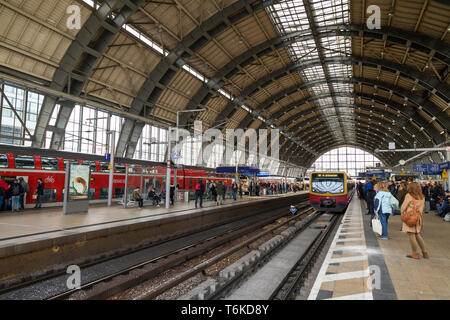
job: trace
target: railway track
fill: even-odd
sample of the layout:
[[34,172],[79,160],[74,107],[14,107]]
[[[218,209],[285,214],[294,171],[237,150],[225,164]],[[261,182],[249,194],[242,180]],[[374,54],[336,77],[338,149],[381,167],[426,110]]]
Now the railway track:
[[[124,290],[137,285],[151,278],[172,267],[179,265],[188,260],[206,253],[215,248],[256,230],[280,218],[289,214],[287,208],[274,211],[266,212],[215,228],[146,248],[142,248],[128,253],[92,261],[87,260],[85,264],[81,266],[82,275],[87,275],[79,288],[69,290],[65,286],[68,274],[49,274],[39,279],[30,280],[26,279],[21,283],[16,284],[0,291],[0,299],[69,299],[75,296],[79,299],[105,299]],[[297,204],[298,209],[303,211],[307,206],[306,201]]]
[[[279,300],[294,299],[306,280],[309,272],[313,267],[327,240],[335,230],[342,216],[338,215],[327,215],[326,218],[317,212],[301,219],[293,217],[284,223],[288,224],[294,220],[298,220],[294,227],[290,227],[281,234],[285,238],[280,240],[280,235],[276,236],[259,247],[257,251],[253,251],[245,257],[220,272],[218,277],[208,279],[182,297],[182,299],[202,299],[214,300],[218,299],[249,300],[255,299],[262,300]],[[170,282],[139,297],[139,299],[150,299],[207,267],[215,261],[205,261],[205,263],[177,277]],[[291,256],[294,251],[300,251],[301,254],[296,261],[289,261],[285,255]],[[327,221],[320,230],[311,231],[311,227],[316,229],[321,220]],[[288,268],[284,275],[279,263],[285,263]],[[232,250],[223,252],[217,260],[230,254]],[[276,279],[271,283],[266,279]],[[283,250],[288,251],[283,257]],[[264,294],[258,295],[263,290]],[[248,242],[256,240],[252,238]],[[270,266],[271,262],[275,266]]]

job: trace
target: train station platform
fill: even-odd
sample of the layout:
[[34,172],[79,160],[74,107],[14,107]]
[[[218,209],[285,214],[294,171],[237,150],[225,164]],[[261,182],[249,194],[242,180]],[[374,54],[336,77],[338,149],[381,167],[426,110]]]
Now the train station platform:
[[[94,255],[120,248],[133,246],[143,241],[156,243],[178,237],[188,233],[229,222],[241,217],[250,216],[256,207],[276,207],[278,199],[285,206],[283,199],[289,203],[306,192],[252,197],[245,196],[237,200],[227,199],[222,206],[217,206],[215,202],[203,202],[203,208],[196,209],[193,202],[178,202],[167,210],[163,207],[146,206],[142,209],[135,207],[126,209],[117,204],[110,207],[95,205],[90,206],[88,213],[80,214],[62,215],[62,208],[43,208],[39,210],[28,210],[18,213],[0,212],[0,280],[14,276],[21,273],[27,272],[27,264],[33,264],[33,269],[44,268],[44,265],[61,263],[75,260],[83,255]],[[14,272],[10,270],[13,265],[18,267],[21,271]]]
[[450,281],[446,272],[450,267],[450,223],[446,223],[432,213],[424,215],[424,229],[423,234],[431,259],[414,260],[406,257],[411,251],[407,234],[400,231],[401,223],[400,216],[391,216],[389,220],[389,240],[378,239],[370,226],[370,217],[367,213],[365,202],[357,199],[356,194],[347,210],[336,234],[308,298],[312,300],[401,300],[450,299]]

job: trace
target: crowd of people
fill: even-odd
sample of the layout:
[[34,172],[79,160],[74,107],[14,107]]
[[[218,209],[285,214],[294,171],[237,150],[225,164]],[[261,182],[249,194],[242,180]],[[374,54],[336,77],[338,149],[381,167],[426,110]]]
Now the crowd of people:
[[[25,203],[26,195],[30,193],[30,189],[29,185],[23,178],[22,176],[17,179],[12,180],[8,183],[3,179],[0,180],[0,211],[6,211],[17,212],[25,210]],[[44,195],[44,184],[42,179],[38,179],[38,184],[36,189],[33,194],[36,201],[34,209],[38,209],[41,208],[43,195]]]
[[390,215],[401,215],[413,210],[418,213],[418,218],[416,223],[412,226],[403,222],[401,230],[408,234],[412,251],[407,257],[415,259],[419,259],[418,247],[420,247],[424,258],[429,258],[421,233],[423,226],[423,213],[427,214],[431,211],[436,211],[436,215],[444,218],[446,215],[450,215],[450,208],[449,204],[450,192],[444,191],[444,187],[438,182],[432,183],[421,183],[415,182],[411,179],[402,181],[397,183],[390,181],[386,182],[366,179],[365,183],[360,182],[357,187],[358,197],[366,202],[368,211],[367,214],[371,216],[371,221],[375,218],[379,219],[382,227],[382,232],[379,239],[388,240],[388,223]]

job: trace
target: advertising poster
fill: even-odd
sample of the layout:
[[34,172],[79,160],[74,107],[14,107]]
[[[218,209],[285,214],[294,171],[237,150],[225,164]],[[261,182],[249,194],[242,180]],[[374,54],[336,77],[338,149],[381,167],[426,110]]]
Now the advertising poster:
[[70,169],[69,192],[69,201],[80,200],[87,200],[89,195],[90,170],[89,166],[77,164],[70,164]]

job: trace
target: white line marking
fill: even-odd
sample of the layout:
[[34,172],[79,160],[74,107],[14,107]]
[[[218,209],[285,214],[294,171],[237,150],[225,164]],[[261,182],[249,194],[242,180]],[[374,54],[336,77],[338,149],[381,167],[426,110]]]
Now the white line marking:
[[341,238],[343,239],[338,239],[337,242],[346,242],[359,241],[363,241],[366,239],[362,238]]
[[327,299],[324,300],[373,300],[373,296],[372,292],[364,292],[366,293],[355,294],[351,295],[343,296]]
[[351,272],[346,272],[342,273],[332,274],[325,275],[325,276],[322,280],[322,282],[326,282],[343,280],[350,279],[360,278],[369,277],[370,275],[369,269],[364,269],[366,270],[362,270]]
[[330,264],[333,263],[341,263],[359,261],[366,261],[368,260],[368,256],[364,254],[362,255],[348,257],[336,258],[331,258],[329,262]]

